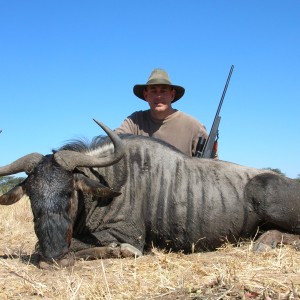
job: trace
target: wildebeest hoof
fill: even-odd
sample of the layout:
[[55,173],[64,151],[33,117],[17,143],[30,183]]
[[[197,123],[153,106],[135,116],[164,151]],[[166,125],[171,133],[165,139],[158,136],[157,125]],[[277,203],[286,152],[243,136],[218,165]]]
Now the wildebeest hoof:
[[121,245],[120,243],[121,252],[121,256],[124,257],[138,257],[142,256],[142,252],[130,244],[126,243],[122,243]]
[[109,244],[108,247],[115,248],[120,246],[121,245],[115,242],[113,242]]

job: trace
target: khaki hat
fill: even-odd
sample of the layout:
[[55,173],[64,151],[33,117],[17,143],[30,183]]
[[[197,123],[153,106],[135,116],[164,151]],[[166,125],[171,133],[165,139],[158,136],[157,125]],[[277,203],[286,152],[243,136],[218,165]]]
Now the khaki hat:
[[177,85],[172,84],[168,75],[167,72],[162,69],[156,69],[153,70],[146,84],[138,84],[133,87],[133,91],[136,96],[141,99],[145,100],[143,93],[144,90],[146,86],[152,85],[156,85],[160,84],[169,85],[175,89],[176,93],[174,99],[172,103],[178,100],[184,95],[185,91],[186,90],[182,87]]

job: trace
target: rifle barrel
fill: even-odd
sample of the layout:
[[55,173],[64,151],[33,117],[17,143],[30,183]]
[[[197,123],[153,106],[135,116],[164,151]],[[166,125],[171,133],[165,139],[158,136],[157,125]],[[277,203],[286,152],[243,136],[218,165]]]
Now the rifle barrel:
[[213,146],[215,142],[218,137],[218,129],[221,117],[219,115],[226,93],[230,80],[234,67],[234,65],[232,65],[222,94],[214,120],[208,137],[205,144],[203,148],[202,155],[201,157],[206,158],[211,158],[211,157]]
[[221,99],[219,103],[219,105],[216,113],[215,118],[216,119],[220,112],[226,93],[231,77],[234,67],[234,65],[232,65],[228,76],[227,79],[224,89],[222,94]]

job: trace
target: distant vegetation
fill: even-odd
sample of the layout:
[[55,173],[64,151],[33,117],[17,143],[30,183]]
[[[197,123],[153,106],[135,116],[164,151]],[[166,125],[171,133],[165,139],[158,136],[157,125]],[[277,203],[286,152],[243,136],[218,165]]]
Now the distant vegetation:
[[284,176],[285,176],[287,175],[280,170],[281,169],[276,168],[272,168],[268,167],[270,168],[263,168],[266,170],[270,170]]
[[23,181],[26,178],[21,177],[7,176],[0,177],[0,194],[6,193],[8,191]]
[[[284,176],[286,176],[286,174],[281,171],[281,170],[277,168],[273,169],[275,168],[263,168],[266,170],[270,170]],[[300,173],[299,175],[298,173],[297,178],[295,178],[297,182],[298,181],[300,184]]]

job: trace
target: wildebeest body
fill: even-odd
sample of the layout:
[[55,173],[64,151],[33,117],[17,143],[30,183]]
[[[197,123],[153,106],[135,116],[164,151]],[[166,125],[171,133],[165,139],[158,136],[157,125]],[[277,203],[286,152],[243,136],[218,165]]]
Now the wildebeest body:
[[[93,210],[88,209],[87,218],[76,222],[74,236],[80,238],[81,234],[84,240],[88,232],[92,232],[102,246],[114,242],[125,242],[133,245],[142,251],[145,244],[149,247],[153,245],[177,251],[182,250],[187,252],[218,248],[226,240],[235,241],[242,237],[249,237],[262,222],[280,223],[284,229],[289,229],[295,211],[297,220],[300,209],[299,203],[293,203],[293,210],[288,212],[287,198],[291,186],[295,186],[295,191],[290,193],[293,200],[299,193],[298,183],[268,171],[249,168],[226,162],[193,158],[189,159],[179,152],[163,143],[136,136],[129,136],[124,138],[127,150],[124,159],[112,166],[98,169],[94,168],[94,176],[88,170],[80,169],[88,175],[106,179],[107,185],[122,193],[107,205],[100,202],[94,202]],[[278,192],[278,186],[283,187],[285,182],[287,188],[283,192],[283,198]],[[268,212],[276,202],[275,213],[271,212],[269,217]],[[84,224],[84,232],[77,224]],[[286,212],[291,217],[287,221]],[[260,187],[267,181],[266,187]]]
[[[267,223],[290,233],[300,234],[300,184],[296,181],[267,170],[260,170],[218,160],[190,158],[163,142],[150,138],[138,136],[122,136],[122,141],[107,128],[105,130],[113,141],[114,147],[109,139],[96,138],[88,148],[82,143],[73,143],[66,145],[53,154],[45,156],[38,154],[28,155],[7,166],[0,168],[0,176],[25,171],[29,174],[24,182],[0,197],[0,204],[12,204],[19,200],[25,193],[29,196],[33,212],[35,229],[39,242],[39,251],[42,259],[46,261],[63,261],[70,249],[77,251],[90,247],[129,244],[142,252],[145,248],[153,246],[172,250],[189,252],[214,249],[220,246],[226,241],[234,242],[241,238],[255,234],[258,226]],[[98,255],[108,257],[113,249],[103,248]],[[68,265],[65,261],[60,265]]]

